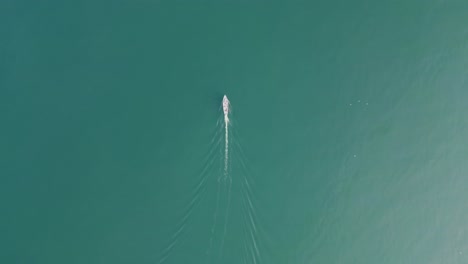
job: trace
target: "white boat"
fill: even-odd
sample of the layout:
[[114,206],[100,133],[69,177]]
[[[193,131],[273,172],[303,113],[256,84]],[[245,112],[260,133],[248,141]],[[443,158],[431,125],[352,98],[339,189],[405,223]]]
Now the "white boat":
[[229,113],[229,109],[230,103],[226,95],[224,95],[222,103],[224,115],[227,116]]

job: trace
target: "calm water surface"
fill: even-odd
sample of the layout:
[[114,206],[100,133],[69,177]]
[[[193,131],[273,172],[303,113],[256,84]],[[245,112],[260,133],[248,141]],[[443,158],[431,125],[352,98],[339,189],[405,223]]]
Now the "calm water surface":
[[[310,1],[266,3],[258,1],[82,1],[71,3],[60,1],[3,1],[0,5],[0,263],[226,263],[412,263],[468,263],[468,148],[468,102],[468,5],[453,1],[391,1],[387,4],[365,0],[340,2]],[[232,105],[227,172],[224,168],[225,144],[221,99],[227,93]]]

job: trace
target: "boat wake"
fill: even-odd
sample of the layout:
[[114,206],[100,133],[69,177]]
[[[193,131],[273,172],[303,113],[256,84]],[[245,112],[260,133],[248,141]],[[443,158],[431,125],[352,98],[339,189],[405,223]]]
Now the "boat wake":
[[[172,256],[176,246],[185,234],[188,227],[192,223],[193,213],[199,206],[209,186],[216,187],[216,196],[210,201],[214,203],[214,208],[208,246],[206,250],[206,263],[222,263],[228,259],[237,258],[244,263],[267,263],[265,256],[262,252],[262,245],[260,237],[265,235],[259,223],[260,217],[255,198],[252,174],[247,164],[247,160],[238,138],[235,128],[231,123],[231,105],[229,99],[224,94],[221,105],[223,113],[219,115],[216,125],[216,133],[213,138],[210,151],[207,158],[207,162],[199,176],[200,180],[194,189],[194,194],[178,226],[160,258],[158,263],[163,264]],[[242,234],[233,234],[233,236],[242,236],[242,246],[232,244],[231,240],[227,240],[230,217],[234,217],[232,222],[242,227]],[[239,197],[232,201],[232,190],[233,186],[232,167],[233,161],[236,166],[236,177],[235,186],[240,189],[235,192]],[[209,181],[210,176],[216,176],[216,181]],[[240,210],[238,213],[231,214],[231,210]],[[215,160],[220,160],[217,167]],[[230,136],[234,137],[230,143]],[[234,202],[232,209],[230,202]]]

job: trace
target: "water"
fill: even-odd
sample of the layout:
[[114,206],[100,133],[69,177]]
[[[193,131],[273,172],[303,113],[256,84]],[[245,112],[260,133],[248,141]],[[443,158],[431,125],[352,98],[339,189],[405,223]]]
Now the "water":
[[[428,263],[468,263],[467,149],[467,58],[466,4],[444,1],[412,1],[382,3],[364,0],[335,2],[320,1],[277,3],[214,1],[193,3],[150,1],[119,1],[111,5],[103,1],[60,2],[5,1],[0,4],[0,206],[0,262],[5,263]],[[224,179],[225,131],[221,101],[226,93],[233,107],[230,115],[228,180]]]

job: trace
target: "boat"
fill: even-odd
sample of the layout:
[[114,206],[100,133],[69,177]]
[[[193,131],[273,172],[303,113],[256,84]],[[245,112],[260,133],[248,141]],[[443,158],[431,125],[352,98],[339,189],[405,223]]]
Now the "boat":
[[229,113],[229,109],[230,103],[226,95],[224,95],[222,103],[224,115],[227,116]]

